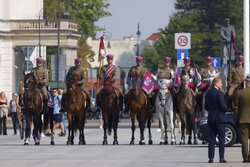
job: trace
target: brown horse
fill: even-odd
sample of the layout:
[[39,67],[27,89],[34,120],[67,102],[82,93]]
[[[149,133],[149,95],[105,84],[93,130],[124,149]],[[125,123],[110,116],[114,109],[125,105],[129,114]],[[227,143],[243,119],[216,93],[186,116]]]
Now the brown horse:
[[194,94],[191,89],[190,87],[189,89],[190,76],[187,74],[181,76],[181,85],[180,90],[177,96],[178,106],[179,114],[181,122],[181,129],[182,133],[181,140],[180,144],[185,144],[185,129],[189,137],[188,144],[192,144],[191,142],[192,134],[192,130],[194,134],[194,144],[198,144],[196,138],[195,121],[196,113],[195,115],[196,98]]
[[74,76],[72,76],[70,80],[66,83],[67,85],[67,91],[65,95],[65,104],[64,108],[67,112],[68,120],[68,138],[67,145],[73,145],[74,143],[74,131],[76,131],[77,127],[79,130],[79,145],[86,145],[85,139],[84,132],[85,121],[87,108],[86,109],[87,104],[86,99],[87,95],[76,85],[76,81],[74,80]]
[[131,116],[132,127],[131,125],[132,133],[132,135],[130,145],[133,145],[135,137],[134,138],[135,126],[135,115],[139,123],[140,133],[140,140],[139,144],[142,145],[146,144],[145,143],[144,138],[144,132],[146,120],[147,120],[147,125],[149,132],[149,144],[153,144],[151,132],[151,121],[152,113],[148,111],[148,106],[150,102],[150,101],[147,94],[140,88],[141,82],[142,81],[140,76],[139,76],[136,82],[136,86],[135,89],[131,89],[128,93],[126,99],[127,102],[126,107],[130,110]]
[[34,136],[35,145],[39,145],[40,143],[41,136],[42,122],[41,117],[44,104],[42,99],[41,90],[37,88],[36,82],[34,77],[31,73],[24,75],[25,92],[24,96],[25,112],[23,116],[26,117],[26,123],[25,136],[24,145],[29,145],[29,137],[32,132],[31,131],[31,118],[33,118],[34,125],[33,138]]
[[103,145],[107,145],[108,144],[107,139],[107,135],[106,131],[108,128],[108,134],[111,135],[111,131],[113,127],[114,133],[114,138],[113,145],[118,145],[118,140],[117,133],[119,114],[119,106],[120,106],[122,102],[119,97],[120,96],[120,92],[119,92],[114,88],[111,86],[104,84],[104,86],[102,90],[99,93],[97,97],[97,106],[101,108],[103,120],[104,121],[103,128],[104,132]]

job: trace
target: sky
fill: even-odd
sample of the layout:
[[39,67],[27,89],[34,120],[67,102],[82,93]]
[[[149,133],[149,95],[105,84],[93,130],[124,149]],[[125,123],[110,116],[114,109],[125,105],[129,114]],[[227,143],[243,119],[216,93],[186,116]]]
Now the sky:
[[[109,17],[105,17],[96,22],[95,24],[101,27],[105,27],[106,31],[109,31],[112,35],[111,40],[120,40],[124,37],[130,36],[132,35],[136,37],[137,28],[137,24],[140,23],[140,30],[141,34],[140,39],[143,40],[149,37],[153,33],[158,32],[158,28],[164,28],[168,25],[169,21],[169,16],[173,14],[175,10],[174,5],[175,0],[108,0],[107,2],[111,4],[108,9],[113,15]],[[98,33],[97,36],[101,36]]]

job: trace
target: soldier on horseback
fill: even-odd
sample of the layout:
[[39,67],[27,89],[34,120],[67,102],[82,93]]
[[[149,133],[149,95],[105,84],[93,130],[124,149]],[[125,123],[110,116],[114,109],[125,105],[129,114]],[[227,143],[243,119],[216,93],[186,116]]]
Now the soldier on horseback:
[[43,98],[43,102],[44,100],[45,104],[47,104],[48,98],[47,93],[46,84],[48,81],[48,71],[42,67],[43,63],[43,59],[39,58],[37,58],[36,61],[37,67],[36,67],[32,69],[31,73],[35,79],[37,86],[37,88],[41,90]]
[[[82,66],[81,68],[82,60],[78,58],[76,59],[75,60],[75,66],[71,67],[68,72],[66,76],[66,84],[70,83],[73,76],[74,81],[76,81],[76,85],[82,90],[87,97],[87,108],[89,108],[90,104],[90,95],[86,88],[85,89],[84,83],[88,82],[87,81],[87,72]],[[61,105],[62,103],[62,108],[66,107],[65,106],[65,99],[67,95],[67,91],[65,94],[63,94],[62,100]]]
[[206,59],[206,66],[202,67],[200,71],[201,79],[202,85],[201,83],[200,89],[205,90],[207,90],[208,89],[210,85],[210,81],[212,81],[211,78],[213,78],[219,75],[219,72],[217,68],[212,66],[212,64],[213,58],[209,57],[208,57]]
[[194,91],[195,91],[195,83],[194,85],[195,79],[195,70],[194,68],[190,66],[191,60],[189,57],[187,57],[183,59],[184,61],[185,66],[180,69],[180,75],[182,78],[182,75],[188,74],[190,78],[190,82],[188,86]]
[[123,99],[122,94],[119,89],[116,80],[117,79],[118,67],[114,65],[113,64],[113,60],[114,56],[110,54],[108,55],[107,56],[107,60],[108,64],[103,66],[101,69],[100,77],[101,81],[101,86],[100,90],[103,89],[107,88],[105,87],[109,87],[113,89],[119,98],[119,107],[121,112],[123,109]]
[[232,96],[233,93],[236,88],[241,89],[243,88],[244,76],[244,69],[242,65],[244,60],[244,57],[240,55],[240,56],[237,57],[237,66],[233,68],[232,69],[230,72],[228,79],[228,81],[229,85],[228,83],[229,88],[228,93],[229,96]]
[[171,62],[171,58],[170,57],[166,57],[165,59],[164,57],[164,66],[165,67],[161,68],[158,69],[156,74],[155,75],[151,75],[155,80],[162,79],[166,79],[170,80],[171,79],[173,80],[175,76],[175,74],[174,69],[170,67]]

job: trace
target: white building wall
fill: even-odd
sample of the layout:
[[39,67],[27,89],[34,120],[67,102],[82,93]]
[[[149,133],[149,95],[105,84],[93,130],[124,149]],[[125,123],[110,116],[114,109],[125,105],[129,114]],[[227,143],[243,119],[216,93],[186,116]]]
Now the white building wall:
[[42,7],[43,9],[43,0],[0,0],[0,20],[22,20],[37,19],[39,16],[39,12]]
[[[108,41],[105,41],[106,48],[107,54],[111,54],[114,55],[114,65],[120,66],[122,68],[127,72],[129,68],[135,65],[136,64],[135,60],[137,47],[138,42],[136,39],[135,41],[133,37],[127,37],[129,38],[124,38],[124,40],[111,40],[110,42],[111,48],[107,48]],[[99,67],[98,56],[100,40],[92,40],[90,37],[87,41],[88,44],[95,53],[94,62],[90,62],[92,68],[93,67]],[[140,45],[139,43],[140,53],[144,49],[146,45],[149,45],[153,42],[151,41],[139,41]],[[107,62],[105,57],[104,64],[108,63]]]
[[10,100],[12,92],[12,91],[13,85],[12,87],[13,81],[13,55],[14,55],[12,47],[12,42],[0,42],[0,80],[0,92],[3,91],[6,93],[8,100]]

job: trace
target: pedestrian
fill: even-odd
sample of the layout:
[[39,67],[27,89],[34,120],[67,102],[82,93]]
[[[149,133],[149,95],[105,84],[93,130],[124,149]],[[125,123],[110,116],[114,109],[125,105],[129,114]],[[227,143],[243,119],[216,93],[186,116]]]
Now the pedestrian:
[[[59,124],[60,124],[61,132],[57,135],[61,136],[65,136],[67,133],[66,123],[65,120],[67,117],[67,115],[65,111],[64,112],[60,112],[62,120],[61,121]],[[63,93],[63,89],[59,88],[58,89],[58,94],[62,96],[64,92]],[[64,129],[64,133],[63,131]]]
[[6,121],[7,119],[9,106],[8,103],[6,96],[7,95],[3,92],[1,92],[0,95],[0,135],[7,135],[7,130]]
[[19,96],[18,97],[18,105],[17,103],[18,108],[20,108],[19,112],[17,114],[18,119],[20,126],[20,137],[22,140],[24,136],[24,132],[26,128],[26,120],[25,111],[24,98],[25,88],[23,87],[21,87]]
[[241,133],[242,143],[242,149],[243,163],[249,163],[250,161],[250,148],[248,148],[248,143],[250,136],[250,105],[249,101],[250,97],[250,75],[249,73],[245,79],[245,81],[246,89],[239,90],[239,91],[236,97],[235,103],[234,107],[235,106],[234,118],[237,125],[239,125]]
[[17,135],[17,127],[19,127],[19,122],[17,118],[18,107],[17,103],[18,105],[18,95],[15,93],[13,93],[12,96],[12,100],[10,100],[10,117],[11,115],[13,125],[14,133],[13,135]]
[[224,163],[228,162],[224,159],[224,154],[225,148],[224,150],[225,136],[225,129],[226,121],[225,114],[227,107],[224,100],[224,95],[222,91],[222,80],[218,77],[212,81],[212,88],[206,93],[205,98],[205,108],[208,112],[208,116],[209,134],[209,142],[208,155],[209,159],[208,163],[213,163],[215,149],[215,145],[216,137],[218,134],[219,142],[219,153],[220,163]]

